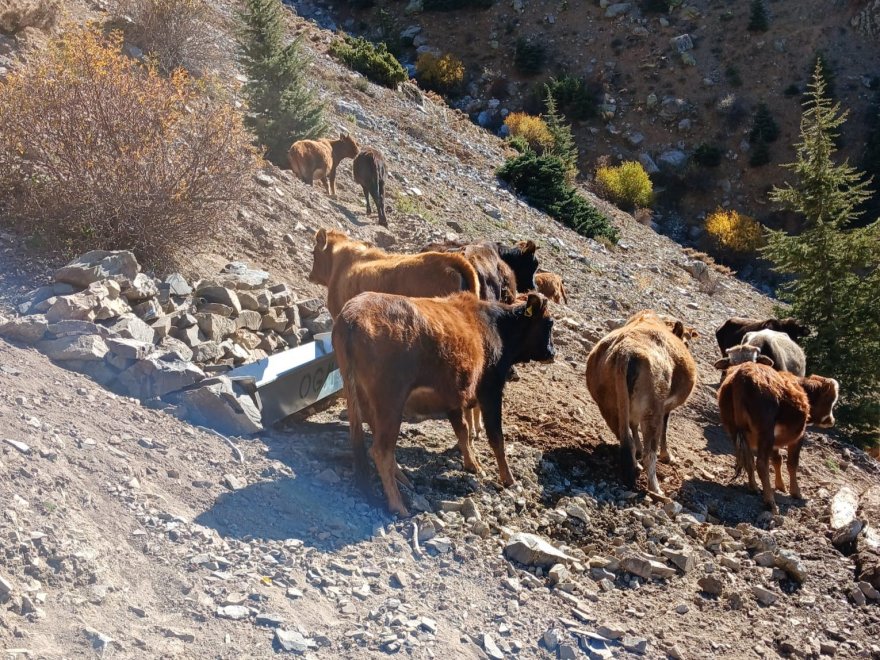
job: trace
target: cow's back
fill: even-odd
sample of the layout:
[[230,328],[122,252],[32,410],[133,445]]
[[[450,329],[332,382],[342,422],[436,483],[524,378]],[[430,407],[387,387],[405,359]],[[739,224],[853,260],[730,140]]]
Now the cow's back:
[[439,297],[461,292],[469,292],[479,296],[479,284],[475,270],[465,257],[459,254],[429,252],[412,255],[385,255],[377,257],[369,256],[359,259],[355,256],[351,262],[335,270],[328,287],[328,308],[332,316],[336,316],[346,302],[363,292],[370,291],[413,297]]
[[806,357],[802,348],[785,333],[766,329],[747,333],[743,338],[743,342],[760,349],[761,354],[771,358],[774,363],[773,368],[779,371],[791,373],[797,376],[804,377],[806,373]]

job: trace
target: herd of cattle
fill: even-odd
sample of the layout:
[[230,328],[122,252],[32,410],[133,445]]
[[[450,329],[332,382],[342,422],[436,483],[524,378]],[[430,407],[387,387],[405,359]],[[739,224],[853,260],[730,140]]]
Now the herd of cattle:
[[[327,306],[334,321],[332,336],[347,402],[356,479],[365,490],[368,485],[368,467],[362,423],[367,422],[373,432],[371,452],[392,512],[408,516],[397,482],[412,487],[395,460],[395,447],[404,415],[446,415],[453,427],[466,470],[483,473],[472,444],[480,435],[481,418],[505,487],[515,482],[505,457],[502,417],[503,390],[517,363],[554,360],[553,321],[548,301],[568,303],[562,279],[557,274],[538,272],[537,247],[531,240],[516,244],[443,242],[426,245],[418,254],[391,254],[337,231],[318,230],[309,280],[328,287]],[[764,502],[778,512],[768,470],[771,457],[775,468],[775,489],[784,492],[780,450],[785,449],[792,497],[801,497],[796,474],[806,424],[830,428],[840,387],[834,379],[806,374],[806,358],[797,341],[810,333],[798,320],[730,318],[715,331],[722,358],[714,365],[723,371],[718,400],[722,425],[734,444],[737,476],[746,468],[751,488],[756,489],[755,466],[760,477]],[[634,487],[640,471],[646,472],[649,495],[665,500],[656,475],[656,461],[672,462],[666,438],[670,412],[685,403],[696,385],[696,365],[688,347],[698,332],[672,317],[644,309],[601,339],[587,357],[586,386],[621,447],[621,467],[626,485]],[[386,167],[382,155],[374,148],[360,148],[353,138],[344,133],[336,140],[296,141],[288,153],[292,171],[307,184],[321,179],[329,195],[335,195],[335,174],[342,159],[354,158],[353,177],[363,190],[369,215],[371,195],[382,225],[387,225],[384,195]]]
[[[502,422],[502,395],[514,364],[531,361],[550,362],[555,358],[550,301],[561,302],[565,293],[558,275],[538,273],[537,246],[530,240],[509,247],[493,242],[431,244],[414,254],[392,254],[338,231],[321,229],[316,233],[310,281],[328,287],[327,306],[334,321],[332,339],[346,396],[356,480],[366,490],[369,482],[363,423],[368,423],[374,437],[370,451],[393,513],[408,516],[397,482],[412,487],[395,458],[395,447],[404,416],[446,415],[453,427],[466,471],[483,472],[472,445],[480,433],[480,417],[505,487],[515,482],[506,460]],[[786,449],[791,496],[801,497],[796,476],[800,447],[807,423],[826,428],[834,424],[833,409],[839,395],[836,380],[805,374],[805,357],[797,341],[809,332],[795,320],[729,318],[715,333],[723,356],[714,366],[724,371],[718,397],[722,425],[734,443],[737,475],[746,468],[753,489],[756,463],[765,502],[775,513],[777,509],[768,466],[773,458],[776,489],[783,491],[780,449]],[[649,495],[665,501],[656,473],[656,460],[672,461],[666,442],[670,412],[685,403],[695,387],[697,368],[688,346],[699,334],[677,319],[645,309],[601,339],[587,357],[586,386],[621,447],[621,466],[626,484],[634,488],[639,472],[645,470]],[[542,279],[552,282],[545,297],[538,284]]]

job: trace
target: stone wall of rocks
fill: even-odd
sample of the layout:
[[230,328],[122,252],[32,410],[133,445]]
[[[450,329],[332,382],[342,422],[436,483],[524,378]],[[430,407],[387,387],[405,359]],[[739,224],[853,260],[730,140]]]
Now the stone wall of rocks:
[[269,274],[237,261],[226,265],[216,276],[191,283],[177,272],[161,280],[142,272],[134,255],[127,251],[92,251],[73,260],[54,274],[52,283],[30,292],[18,307],[19,317],[0,323],[0,337],[31,345],[65,367],[87,375],[116,392],[143,400],[170,399],[178,406],[182,415],[221,431],[238,434],[260,431],[259,411],[253,401],[223,374],[231,369],[311,340],[314,334],[329,331],[333,323],[321,299],[299,299],[285,283],[272,283]]

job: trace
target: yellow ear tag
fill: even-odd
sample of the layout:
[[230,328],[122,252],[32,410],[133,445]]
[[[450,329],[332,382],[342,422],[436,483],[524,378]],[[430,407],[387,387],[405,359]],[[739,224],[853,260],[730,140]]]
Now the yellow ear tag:
[[526,317],[530,317],[533,315],[533,311],[531,307],[527,307],[524,312],[524,314]]

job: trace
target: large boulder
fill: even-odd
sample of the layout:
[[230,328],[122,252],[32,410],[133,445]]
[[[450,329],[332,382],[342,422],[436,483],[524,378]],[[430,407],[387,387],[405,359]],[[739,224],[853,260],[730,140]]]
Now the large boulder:
[[146,359],[139,361],[119,375],[118,381],[132,396],[143,399],[163,396],[169,393],[192,385],[199,382],[205,378],[204,372],[194,364],[180,360],[165,360],[161,358],[151,356]]
[[204,313],[200,313],[196,315],[198,326],[207,338],[210,340],[219,342],[236,331],[237,325],[235,320],[216,314]]
[[231,287],[238,290],[255,290],[264,287],[269,278],[269,274],[265,271],[250,268],[246,263],[240,262],[233,262],[224,266],[218,279],[221,284],[226,287]]
[[240,302],[235,291],[226,287],[218,285],[214,283],[206,283],[200,286],[195,295],[209,303],[217,303],[231,307],[236,315],[242,311]]
[[53,360],[58,361],[76,360],[85,361],[97,361],[102,360],[109,350],[105,342],[99,335],[70,335],[54,339],[44,340],[37,343],[36,348]]
[[15,341],[27,344],[32,344],[43,338],[47,331],[48,325],[46,318],[42,315],[33,315],[33,316],[14,318],[4,323],[0,324],[0,336],[8,340]]
[[271,293],[264,289],[248,291],[238,291],[238,297],[243,310],[249,310],[264,313],[268,311],[272,302],[272,298]]
[[227,435],[246,435],[263,430],[260,412],[250,397],[245,394],[237,395],[229,378],[221,376],[212,379],[210,384],[183,392],[180,398],[180,403],[185,412],[186,418],[197,424],[205,425]]
[[158,287],[155,281],[144,273],[138,273],[134,279],[129,283],[127,287],[123,287],[122,295],[131,303],[136,303],[151,299],[158,295],[159,291]]
[[550,544],[547,540],[533,534],[521,532],[511,536],[504,549],[504,555],[509,559],[528,566],[544,566],[548,567],[558,563],[570,562],[573,558]]
[[156,339],[156,331],[144,321],[133,315],[124,316],[107,325],[108,330],[113,334],[123,338],[133,339],[144,342],[151,343],[155,343]]
[[173,296],[184,297],[189,295],[193,292],[191,287],[183,275],[179,273],[173,273],[166,278],[165,282],[169,287],[169,294]]
[[107,338],[105,342],[110,352],[117,357],[129,360],[138,360],[145,359],[155,350],[155,346],[151,343],[128,338]]
[[309,331],[313,335],[332,331],[333,320],[328,311],[324,310],[316,318],[307,319],[302,322],[303,327]]
[[139,265],[134,255],[129,251],[112,251],[94,250],[78,257],[62,268],[54,274],[54,282],[68,283],[83,288],[96,281],[107,279],[119,281],[134,281],[139,271]]

